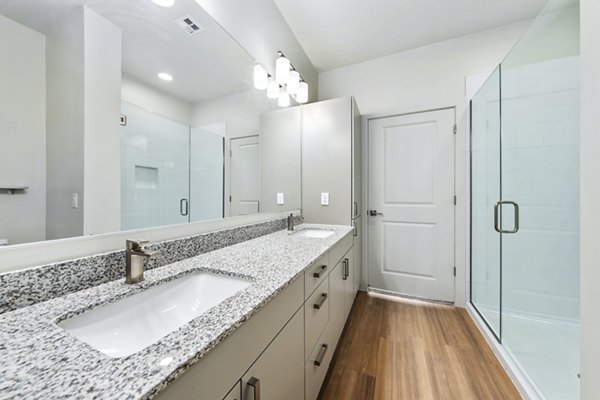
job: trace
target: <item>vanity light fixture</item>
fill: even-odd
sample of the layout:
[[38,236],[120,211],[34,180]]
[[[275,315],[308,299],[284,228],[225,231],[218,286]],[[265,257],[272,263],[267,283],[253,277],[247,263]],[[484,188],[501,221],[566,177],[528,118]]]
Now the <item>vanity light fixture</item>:
[[262,65],[261,65],[257,63],[254,67],[254,85],[256,89],[261,90],[267,89],[269,81],[269,75]]
[[280,91],[278,99],[278,105],[281,107],[288,107],[290,104],[290,97],[287,91],[283,88],[281,88]]
[[158,77],[162,80],[167,81],[171,81],[173,80],[173,76],[167,73],[163,72],[162,72],[158,74]]
[[278,83],[273,79],[271,78],[268,83],[267,90],[267,97],[271,99],[276,99],[279,97],[280,93],[280,87]]
[[174,5],[175,0],[152,0],[152,2],[162,7],[170,7]]
[[257,90],[264,90],[266,87],[267,97],[271,99],[278,99],[279,106],[286,107],[290,105],[290,97],[293,97],[297,102],[302,104],[308,102],[308,83],[304,81],[300,74],[282,52],[278,50],[275,66],[275,73],[272,77],[263,66],[257,62],[254,66],[253,74],[254,78],[254,85]]
[[276,61],[276,70],[275,74],[276,82],[282,85],[286,85],[288,83],[290,76],[290,71],[291,65],[290,60],[285,57],[281,51],[278,52],[278,57]]

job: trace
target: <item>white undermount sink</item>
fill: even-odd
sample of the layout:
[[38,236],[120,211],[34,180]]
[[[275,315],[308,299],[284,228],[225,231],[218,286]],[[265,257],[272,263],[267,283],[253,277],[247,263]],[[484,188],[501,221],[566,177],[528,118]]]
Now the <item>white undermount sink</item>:
[[298,231],[293,235],[301,237],[318,238],[326,238],[330,236],[336,232],[332,230],[322,229],[307,228]]
[[60,322],[58,325],[82,341],[110,357],[124,357],[135,353],[147,347],[250,285],[251,281],[235,277],[204,272],[196,272],[151,288],[140,293],[91,310]]

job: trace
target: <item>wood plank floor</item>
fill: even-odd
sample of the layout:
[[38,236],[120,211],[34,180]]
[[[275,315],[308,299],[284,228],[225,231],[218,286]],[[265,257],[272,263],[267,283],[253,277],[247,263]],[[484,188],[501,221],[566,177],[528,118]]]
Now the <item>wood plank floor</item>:
[[522,399],[465,309],[370,293],[359,292],[319,396],[321,400],[369,399],[386,400],[422,399],[493,400]]

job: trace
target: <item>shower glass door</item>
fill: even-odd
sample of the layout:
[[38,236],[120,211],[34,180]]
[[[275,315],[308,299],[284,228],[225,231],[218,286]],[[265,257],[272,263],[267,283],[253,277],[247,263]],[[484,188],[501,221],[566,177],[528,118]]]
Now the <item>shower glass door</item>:
[[545,399],[579,399],[579,232],[579,8],[577,2],[569,0],[552,0],[502,64],[501,100],[502,120],[501,169],[502,199],[518,203],[519,215],[514,214],[515,206],[507,205],[502,208],[502,228],[511,231],[519,223],[516,234],[502,234],[502,343]]
[[579,315],[579,108],[579,5],[577,0],[551,0],[518,43],[473,99],[471,107],[471,303],[536,392],[545,400],[579,399],[580,320]]

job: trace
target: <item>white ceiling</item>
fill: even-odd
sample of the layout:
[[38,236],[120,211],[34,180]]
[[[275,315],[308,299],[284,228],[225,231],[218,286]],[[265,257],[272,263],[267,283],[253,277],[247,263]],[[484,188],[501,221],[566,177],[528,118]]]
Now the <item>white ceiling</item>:
[[440,41],[494,28],[535,17],[546,3],[546,0],[324,0],[274,0],[310,59],[318,70],[323,71],[411,49]]
[[[206,100],[248,90],[252,87],[253,58],[193,0],[177,0],[174,6],[169,8],[160,7],[148,0],[16,0],[0,0],[0,14],[46,34],[51,31],[57,20],[55,16],[62,15],[70,9],[86,5],[121,28],[123,49],[122,60],[124,73],[190,103],[196,103]],[[185,15],[191,15],[205,30],[192,37],[175,24],[175,20]],[[167,72],[174,77],[172,82],[164,82],[157,78],[158,72]]]

